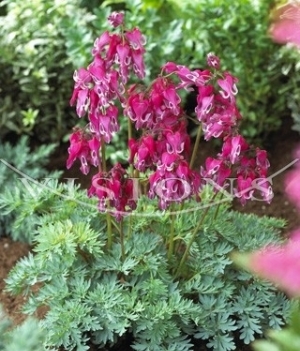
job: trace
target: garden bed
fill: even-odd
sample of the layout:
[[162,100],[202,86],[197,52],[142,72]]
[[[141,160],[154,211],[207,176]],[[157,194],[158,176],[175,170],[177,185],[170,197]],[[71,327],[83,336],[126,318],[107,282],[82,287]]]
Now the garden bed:
[[[300,225],[300,219],[293,206],[288,200],[285,195],[283,182],[286,171],[280,171],[294,159],[292,153],[299,142],[299,134],[291,130],[291,122],[288,118],[283,124],[281,130],[270,135],[263,145],[268,149],[271,166],[270,175],[280,173],[273,178],[274,199],[270,205],[266,205],[264,202],[254,201],[247,203],[243,208],[236,200],[234,203],[234,208],[239,211],[284,218],[287,220],[287,226],[284,234]],[[18,242],[13,242],[10,238],[2,237],[0,241],[0,304],[2,304],[6,313],[10,316],[15,324],[19,324],[26,317],[19,311],[24,302],[24,298],[21,296],[13,297],[3,291],[5,285],[4,280],[10,270],[19,258],[27,254],[30,249],[29,245]],[[52,169],[64,169],[64,164],[66,157],[66,146],[64,145],[55,154],[49,166]],[[218,153],[217,149],[213,150],[211,143],[201,142],[198,157],[198,164],[214,151]],[[78,182],[81,182],[80,174],[74,170],[64,172],[63,177],[78,177]],[[114,350],[121,350],[125,351],[128,343],[125,339],[123,346],[118,345]],[[202,344],[195,345],[195,350],[202,351],[207,349]],[[240,351],[247,351],[251,349],[246,346],[241,346]],[[41,317],[45,311],[39,311],[37,317]],[[82,186],[88,186],[88,182],[85,176],[85,181]],[[97,350],[92,348],[90,350]]]

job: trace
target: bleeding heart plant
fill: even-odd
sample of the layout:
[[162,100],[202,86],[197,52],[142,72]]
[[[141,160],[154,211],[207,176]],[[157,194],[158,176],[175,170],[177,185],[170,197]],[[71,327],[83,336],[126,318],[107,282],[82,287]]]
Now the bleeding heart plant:
[[[242,117],[236,105],[237,78],[221,69],[220,59],[215,54],[207,54],[207,69],[192,69],[169,61],[162,67],[159,75],[147,87],[142,81],[145,75],[144,56],[146,40],[138,28],[125,29],[124,14],[115,12],[108,18],[114,29],[103,33],[95,42],[92,52],[93,60],[87,68],[81,68],[74,73],[75,86],[71,100],[85,126],[75,128],[70,138],[68,169],[78,158],[81,172],[87,176],[93,166],[96,170],[87,194],[72,184],[48,184],[44,192],[38,191],[34,199],[28,194],[10,192],[0,206],[8,213],[16,208],[16,224],[28,219],[35,229],[35,256],[31,254],[17,263],[6,281],[8,291],[18,294],[22,291],[27,295],[26,312],[32,314],[42,305],[47,312],[40,324],[46,332],[46,349],[89,350],[91,342],[109,350],[126,339],[136,351],[194,351],[195,339],[206,340],[209,348],[218,351],[235,350],[237,338],[248,344],[267,328],[282,325],[288,304],[286,296],[270,286],[235,268],[229,255],[234,250],[253,250],[267,243],[278,242],[283,220],[244,214],[230,210],[228,203],[234,194],[243,204],[248,200],[254,200],[258,191],[263,201],[269,202],[273,195],[267,172],[269,165],[266,151],[250,146],[238,131]],[[128,165],[115,164],[109,167],[106,161],[106,146],[119,130],[121,118],[126,119],[128,127]],[[206,141],[219,138],[221,150],[216,156],[207,158],[202,166],[195,166],[202,132]],[[187,115],[183,107],[181,94],[184,90],[197,92],[197,104],[194,118]],[[199,128],[194,146],[186,128],[188,119],[192,119]]]
[[[228,187],[227,179],[234,176],[238,181],[233,193],[243,203],[254,198],[254,190],[258,189],[265,201],[270,202],[273,195],[270,182],[267,177],[268,162],[266,151],[251,147],[239,133],[238,126],[242,117],[236,105],[237,85],[237,78],[228,72],[222,72],[219,58],[210,52],[207,57],[208,68],[192,70],[188,67],[171,62],[165,64],[157,78],[147,87],[139,81],[134,84],[128,85],[130,74],[142,80],[145,76],[145,68],[143,58],[146,40],[138,28],[127,30],[124,23],[124,14],[115,12],[109,16],[109,21],[116,31],[111,32],[105,31],[95,42],[92,52],[93,60],[87,68],[82,68],[74,73],[75,86],[70,104],[76,104],[77,115],[81,118],[87,117],[87,125],[82,129],[76,128],[71,136],[67,168],[70,168],[77,158],[81,161],[81,171],[86,175],[92,166],[98,167],[98,172],[93,178],[92,185],[88,192],[89,196],[99,197],[99,211],[110,211],[119,221],[127,212],[135,209],[137,199],[133,195],[134,188],[132,178],[139,177],[149,182],[148,197],[158,199],[158,205],[161,210],[167,209],[171,203],[180,203],[192,197],[200,200],[199,192],[208,181],[215,184],[216,190]],[[129,169],[125,169],[119,164],[107,171],[105,155],[105,144],[111,142],[114,134],[120,130],[119,118],[127,118],[128,123]],[[196,90],[197,94],[196,118],[194,122],[198,125],[198,136],[191,155],[190,151],[191,139],[187,131],[187,120],[192,117],[185,115],[180,94],[183,89],[189,91]],[[222,151],[215,158],[209,157],[199,171],[194,166],[202,131],[206,141],[216,137],[222,141]]]

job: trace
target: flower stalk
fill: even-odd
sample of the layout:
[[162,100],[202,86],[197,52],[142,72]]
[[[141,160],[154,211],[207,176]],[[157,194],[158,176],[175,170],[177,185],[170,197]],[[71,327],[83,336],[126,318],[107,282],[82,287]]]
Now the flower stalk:
[[194,229],[192,233],[192,235],[187,245],[179,263],[177,270],[175,274],[175,278],[178,278],[187,259],[190,249],[192,245],[195,240],[196,236],[199,232],[199,230],[203,224],[206,216],[209,210],[212,206],[217,193],[215,193],[212,198],[210,204],[207,205],[202,215],[198,224]]

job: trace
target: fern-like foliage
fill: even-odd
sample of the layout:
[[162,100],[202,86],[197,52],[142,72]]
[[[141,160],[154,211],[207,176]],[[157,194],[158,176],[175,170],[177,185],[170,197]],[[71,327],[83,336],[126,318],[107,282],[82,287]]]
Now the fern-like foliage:
[[[6,279],[7,290],[15,294],[23,293],[28,297],[23,311],[32,315],[39,306],[47,306],[48,311],[40,324],[46,335],[45,347],[56,348],[62,346],[67,350],[88,350],[89,339],[100,347],[111,347],[122,337],[130,333],[133,338],[132,349],[139,351],[193,351],[192,337],[206,340],[208,347],[215,351],[227,351],[236,349],[235,341],[238,337],[246,344],[269,328],[279,328],[284,322],[290,304],[285,296],[274,289],[271,285],[254,278],[246,272],[237,270],[233,264],[230,255],[233,250],[248,251],[272,242],[280,242],[280,232],[285,223],[280,220],[233,212],[224,204],[207,209],[194,202],[187,203],[174,217],[174,240],[175,246],[172,256],[168,255],[168,244],[170,218],[168,214],[159,212],[149,199],[142,198],[134,215],[126,218],[122,228],[112,220],[112,246],[108,249],[106,214],[99,214],[93,199],[86,199],[85,193],[74,186],[53,182],[45,192],[34,198],[22,193],[22,206],[16,207],[16,222],[21,224],[26,217],[25,213],[32,212],[30,217],[37,226],[34,237],[34,253],[20,260]],[[191,247],[186,261],[180,274],[176,274],[182,253],[197,227],[196,238]],[[124,247],[122,247],[121,233],[125,234]],[[203,195],[203,206],[206,201]],[[13,207],[13,200],[9,206]]]
[[[20,206],[24,207],[22,203],[24,193],[27,192],[33,197],[43,191],[43,187],[35,184],[33,180],[39,180],[45,178],[42,183],[43,184],[51,178],[58,178],[61,172],[49,172],[45,167],[49,161],[49,158],[55,147],[55,144],[43,145],[37,148],[32,153],[30,149],[28,137],[24,136],[19,139],[18,143],[14,146],[7,142],[0,145],[0,181],[1,185],[0,198],[0,207],[1,211],[0,218],[0,235],[4,233],[11,236],[15,240],[25,241],[31,243],[32,241],[32,233],[36,223],[32,227],[33,219],[29,217],[32,215],[31,211],[24,212],[24,217],[19,219],[18,223],[15,222],[15,214],[11,213]],[[33,200],[35,206],[37,201]]]
[[14,329],[10,329],[11,323],[9,319],[5,315],[0,305],[0,351],[44,351],[45,349],[43,345],[45,338],[45,331],[42,330],[37,320],[30,317],[25,320],[22,324]]

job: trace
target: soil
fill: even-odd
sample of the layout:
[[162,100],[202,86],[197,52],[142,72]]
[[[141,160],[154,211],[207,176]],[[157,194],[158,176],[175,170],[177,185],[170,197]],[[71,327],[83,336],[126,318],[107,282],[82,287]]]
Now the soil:
[[[300,217],[293,205],[285,196],[283,181],[287,170],[283,170],[289,163],[293,161],[293,151],[300,143],[300,135],[296,132],[292,131],[291,127],[292,123],[288,118],[283,124],[281,130],[268,136],[263,145],[267,150],[269,154],[269,159],[271,164],[270,175],[278,174],[273,179],[273,185],[274,197],[270,205],[259,201],[254,201],[247,203],[243,208],[236,200],[232,206],[239,211],[283,218],[287,221],[287,225],[284,234],[288,235],[290,231],[300,226]],[[30,248],[26,243],[14,242],[9,238],[5,237],[1,237],[0,242],[0,302],[8,316],[12,319],[14,324],[18,324],[23,321],[25,316],[19,311],[25,299],[21,296],[14,297],[3,291],[5,284],[3,280],[14,265],[16,261],[29,252]],[[51,160],[50,169],[64,169],[65,162],[67,155],[67,146],[63,144]],[[211,156],[219,152],[218,148],[210,143],[201,142],[199,149],[198,159],[197,163],[201,164],[209,154]],[[76,170],[72,169],[68,171],[65,171],[63,177],[79,177],[83,187],[87,187],[89,183],[89,178],[82,178]],[[124,340],[124,342],[110,351],[124,351],[131,350],[128,341]],[[208,349],[201,343],[195,340],[195,351],[205,351]],[[253,350],[248,346],[240,346],[237,351],[248,351]],[[90,350],[95,351],[101,351],[92,345]]]

